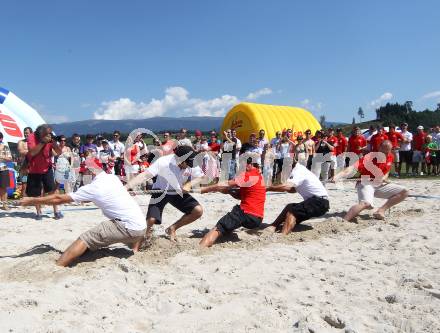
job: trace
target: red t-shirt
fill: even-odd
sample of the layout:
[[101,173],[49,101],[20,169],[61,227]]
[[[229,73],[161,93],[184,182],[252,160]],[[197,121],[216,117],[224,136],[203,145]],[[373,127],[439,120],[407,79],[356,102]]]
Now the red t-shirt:
[[351,152],[352,152],[358,155],[362,153],[362,148],[366,146],[367,143],[365,138],[361,135],[351,135],[348,141],[348,151]]
[[371,151],[376,152],[380,151],[379,150],[380,145],[386,140],[388,140],[388,138],[387,134],[383,132],[379,132],[379,133],[373,135],[370,140],[371,150]]
[[399,147],[399,142],[403,140],[403,137],[401,133],[395,131],[393,132],[390,131],[387,133],[388,139],[392,144],[392,148],[395,149]]
[[327,138],[327,142],[335,148],[332,152],[333,155],[336,155],[336,151],[338,143],[338,138],[336,136],[332,135]]
[[358,160],[356,167],[361,175],[367,175],[373,178],[375,178],[373,169],[379,168],[383,175],[386,175],[391,169],[395,157],[391,153],[386,156],[386,162],[378,162],[377,157],[372,157],[378,153],[374,152],[368,154]]
[[[51,162],[52,154],[52,150],[53,146],[52,143],[47,143],[43,147],[38,154],[32,157],[30,153],[27,154],[29,165],[29,174],[45,174],[52,166],[52,160]],[[27,140],[28,148],[29,150],[37,146],[39,142],[37,140],[34,133],[29,135]]]
[[337,144],[335,148],[336,154],[337,155],[339,155],[345,152],[347,147],[348,142],[345,136],[343,135],[335,137],[337,138]]
[[425,139],[427,135],[425,132],[421,132],[423,133],[418,133],[414,135],[413,140],[414,146],[414,150],[421,151],[423,150],[423,146],[425,142]]
[[220,144],[219,144],[216,142],[212,142],[214,141],[210,142],[209,141],[208,145],[211,149],[211,151],[215,152],[219,152],[221,147]]
[[235,178],[235,182],[240,188],[240,196],[241,202],[240,207],[244,213],[256,216],[262,218],[264,217],[264,207],[266,196],[266,191],[262,175],[258,169],[254,167],[249,168],[251,169],[242,173]]

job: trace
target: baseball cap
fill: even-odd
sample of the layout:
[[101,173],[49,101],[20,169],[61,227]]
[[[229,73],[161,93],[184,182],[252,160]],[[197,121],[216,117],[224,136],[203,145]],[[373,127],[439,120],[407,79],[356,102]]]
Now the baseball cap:
[[175,154],[177,157],[178,163],[182,163],[184,160],[188,166],[192,168],[193,166],[194,159],[196,156],[196,152],[191,147],[187,146],[178,146],[175,150]]
[[423,130],[424,128],[424,127],[420,125],[416,128],[419,130]]
[[195,136],[202,136],[202,132],[200,130],[196,130],[195,132]]

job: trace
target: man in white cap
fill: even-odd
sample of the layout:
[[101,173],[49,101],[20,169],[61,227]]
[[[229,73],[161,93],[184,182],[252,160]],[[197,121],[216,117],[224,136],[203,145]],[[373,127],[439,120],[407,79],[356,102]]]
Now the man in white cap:
[[413,140],[413,147],[414,149],[412,163],[413,161],[412,170],[412,171],[414,175],[418,175],[419,173],[419,169],[420,163],[422,164],[421,168],[421,172],[420,175],[423,175],[426,171],[426,164],[424,161],[422,150],[423,150],[423,145],[425,144],[425,140],[427,135],[424,131],[424,127],[420,125],[420,126],[417,127],[417,133],[414,135]]

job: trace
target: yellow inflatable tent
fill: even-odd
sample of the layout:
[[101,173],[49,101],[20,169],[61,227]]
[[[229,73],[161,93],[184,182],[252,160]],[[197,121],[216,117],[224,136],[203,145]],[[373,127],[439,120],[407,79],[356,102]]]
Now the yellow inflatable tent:
[[320,124],[310,112],[304,109],[296,107],[268,105],[264,104],[246,103],[242,103],[233,107],[225,116],[221,129],[222,133],[226,130],[231,128],[235,128],[237,132],[237,136],[242,142],[247,142],[251,133],[258,133],[259,129],[264,129],[266,133],[266,138],[269,140],[275,137],[275,133],[284,129],[292,129],[293,133],[293,138],[302,133],[309,128],[313,133],[321,128]]

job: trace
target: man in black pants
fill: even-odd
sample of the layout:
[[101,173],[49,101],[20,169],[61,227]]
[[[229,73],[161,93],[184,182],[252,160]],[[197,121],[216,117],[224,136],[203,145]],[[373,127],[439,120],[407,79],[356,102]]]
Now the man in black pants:
[[202,207],[197,200],[188,193],[192,186],[202,181],[204,174],[200,167],[193,167],[193,161],[196,154],[192,148],[188,146],[180,146],[175,149],[175,154],[167,155],[159,158],[144,172],[129,181],[126,187],[131,190],[136,186],[156,177],[154,184],[152,189],[162,191],[151,196],[147,214],[147,238],[151,236],[153,225],[162,223],[162,214],[165,207],[168,203],[185,214],[173,224],[165,230],[171,241],[176,241],[176,230],[194,221],[202,216],[203,212]]
[[289,178],[285,184],[271,186],[267,187],[267,191],[298,193],[303,197],[304,201],[297,203],[288,204],[268,229],[273,232],[281,228],[284,235],[288,234],[294,229],[295,225],[311,218],[318,217],[324,215],[329,209],[328,193],[318,177],[301,164],[294,162],[294,167]]

